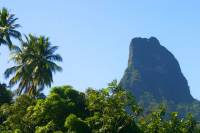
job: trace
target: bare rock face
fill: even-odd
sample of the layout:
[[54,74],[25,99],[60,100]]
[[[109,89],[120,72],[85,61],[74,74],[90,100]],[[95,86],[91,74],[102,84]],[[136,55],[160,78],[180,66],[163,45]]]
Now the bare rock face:
[[130,51],[129,56],[128,67],[125,71],[123,78],[121,80],[120,85],[125,88],[132,92],[137,100],[141,96],[146,92],[150,93],[152,95],[158,100],[163,100],[163,99],[171,101],[175,103],[190,103],[194,101],[193,97],[191,96],[187,80],[182,73],[178,62],[174,56],[165,47],[161,46],[159,42],[154,36],[148,39],[144,38],[136,38],[132,39],[130,46]]

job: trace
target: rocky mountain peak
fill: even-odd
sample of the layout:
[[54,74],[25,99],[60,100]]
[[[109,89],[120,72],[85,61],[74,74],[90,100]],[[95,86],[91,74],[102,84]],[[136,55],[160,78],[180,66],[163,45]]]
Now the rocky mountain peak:
[[160,44],[159,40],[154,37],[148,38],[150,39],[144,38],[136,38],[132,39],[129,50],[129,55],[128,66],[122,79],[120,83],[123,87],[134,93],[137,99],[146,92],[151,94],[158,100],[166,99],[178,103],[189,103],[194,100],[190,93],[188,83],[182,72],[178,62],[174,55],[163,46]]

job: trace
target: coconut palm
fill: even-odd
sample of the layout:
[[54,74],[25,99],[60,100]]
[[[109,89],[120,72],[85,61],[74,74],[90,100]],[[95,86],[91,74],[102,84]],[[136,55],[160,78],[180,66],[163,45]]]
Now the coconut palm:
[[4,44],[5,45],[6,45],[11,49],[13,45],[12,44],[11,38],[14,38],[19,39],[21,36],[20,32],[16,30],[16,29],[20,27],[20,25],[15,23],[18,18],[17,17],[16,19],[14,14],[9,14],[8,10],[6,8],[2,8],[4,9],[0,10],[0,45]]
[[19,83],[18,89],[17,90],[17,94],[27,93],[30,95],[36,95],[40,91],[46,86],[51,88],[51,84],[53,81],[53,75],[56,71],[60,71],[63,69],[54,62],[61,62],[62,58],[59,54],[55,54],[55,51],[59,48],[56,46],[52,46],[48,38],[44,37],[45,36],[36,37],[30,34],[29,36],[25,36],[25,41],[21,40],[21,47],[17,49],[13,50],[13,52],[11,52],[11,60],[13,60],[16,64],[17,65],[10,68],[8,68],[5,72],[5,76],[7,79],[10,75],[14,75],[13,76],[10,81],[10,85],[12,86],[18,83]]

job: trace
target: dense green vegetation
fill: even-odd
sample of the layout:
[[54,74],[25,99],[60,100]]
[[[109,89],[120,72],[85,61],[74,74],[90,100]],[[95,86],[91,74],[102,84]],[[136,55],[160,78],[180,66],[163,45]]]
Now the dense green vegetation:
[[71,86],[53,87],[50,93],[45,99],[35,98],[25,94],[19,96],[11,102],[9,101],[0,106],[0,132],[11,133],[15,132],[20,133],[72,133],[70,132],[79,133],[131,133],[129,132],[138,133],[143,133],[141,132],[150,133],[194,133],[199,131],[198,124],[193,118],[191,114],[183,118],[178,117],[178,113],[174,112],[169,115],[167,115],[164,107],[160,106],[155,110],[146,115],[144,115],[141,108],[137,104],[131,95],[117,85],[116,81],[114,81],[106,88],[99,90],[97,90],[90,88],[84,93],[76,91]]
[[149,111],[153,111],[153,110],[161,105],[161,104],[165,106],[167,110],[167,112],[179,112],[179,115],[182,117],[186,116],[189,113],[191,113],[195,119],[200,120],[200,111],[199,113],[200,107],[200,102],[196,100],[193,101],[195,102],[189,103],[175,103],[174,101],[170,101],[163,98],[162,100],[157,100],[152,94],[148,92],[144,92],[143,95],[142,95],[137,99],[137,103],[143,108],[144,108],[143,112],[145,113]]
[[[131,94],[118,85],[117,81],[114,81],[108,85],[108,87],[98,90],[92,88],[88,88],[85,93],[77,91],[71,86],[52,87],[47,97],[42,94],[42,90],[46,87],[51,87],[51,83],[53,82],[53,73],[63,69],[55,63],[63,60],[60,55],[55,53],[58,47],[56,46],[52,46],[48,38],[41,36],[37,37],[32,35],[25,36],[25,41],[18,30],[16,30],[20,25],[15,23],[17,19],[4,8],[0,11],[0,45],[3,44],[7,46],[11,52],[11,60],[14,61],[15,65],[5,71],[5,78],[11,77],[8,87],[6,84],[0,84],[0,132],[3,133],[198,133],[200,130],[197,123],[190,113],[186,116],[181,116],[176,112],[168,113],[165,108],[166,107],[160,106],[149,112],[144,112],[142,108],[137,103]],[[15,45],[11,42],[13,38],[19,41],[20,46]],[[16,91],[10,91],[9,87],[14,85],[18,85]]]

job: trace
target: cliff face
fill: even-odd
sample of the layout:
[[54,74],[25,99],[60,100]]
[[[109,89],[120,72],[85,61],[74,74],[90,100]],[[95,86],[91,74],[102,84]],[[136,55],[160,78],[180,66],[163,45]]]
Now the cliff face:
[[121,80],[120,85],[125,88],[132,92],[137,99],[145,93],[147,92],[154,96],[158,100],[166,99],[167,100],[172,101],[176,103],[190,103],[194,101],[193,97],[191,96],[187,80],[182,73],[178,62],[174,56],[164,47],[160,45],[159,41],[156,38],[152,37],[148,39],[144,38],[136,38],[132,39],[130,46],[130,51],[129,56],[128,67],[125,71],[125,74]]

